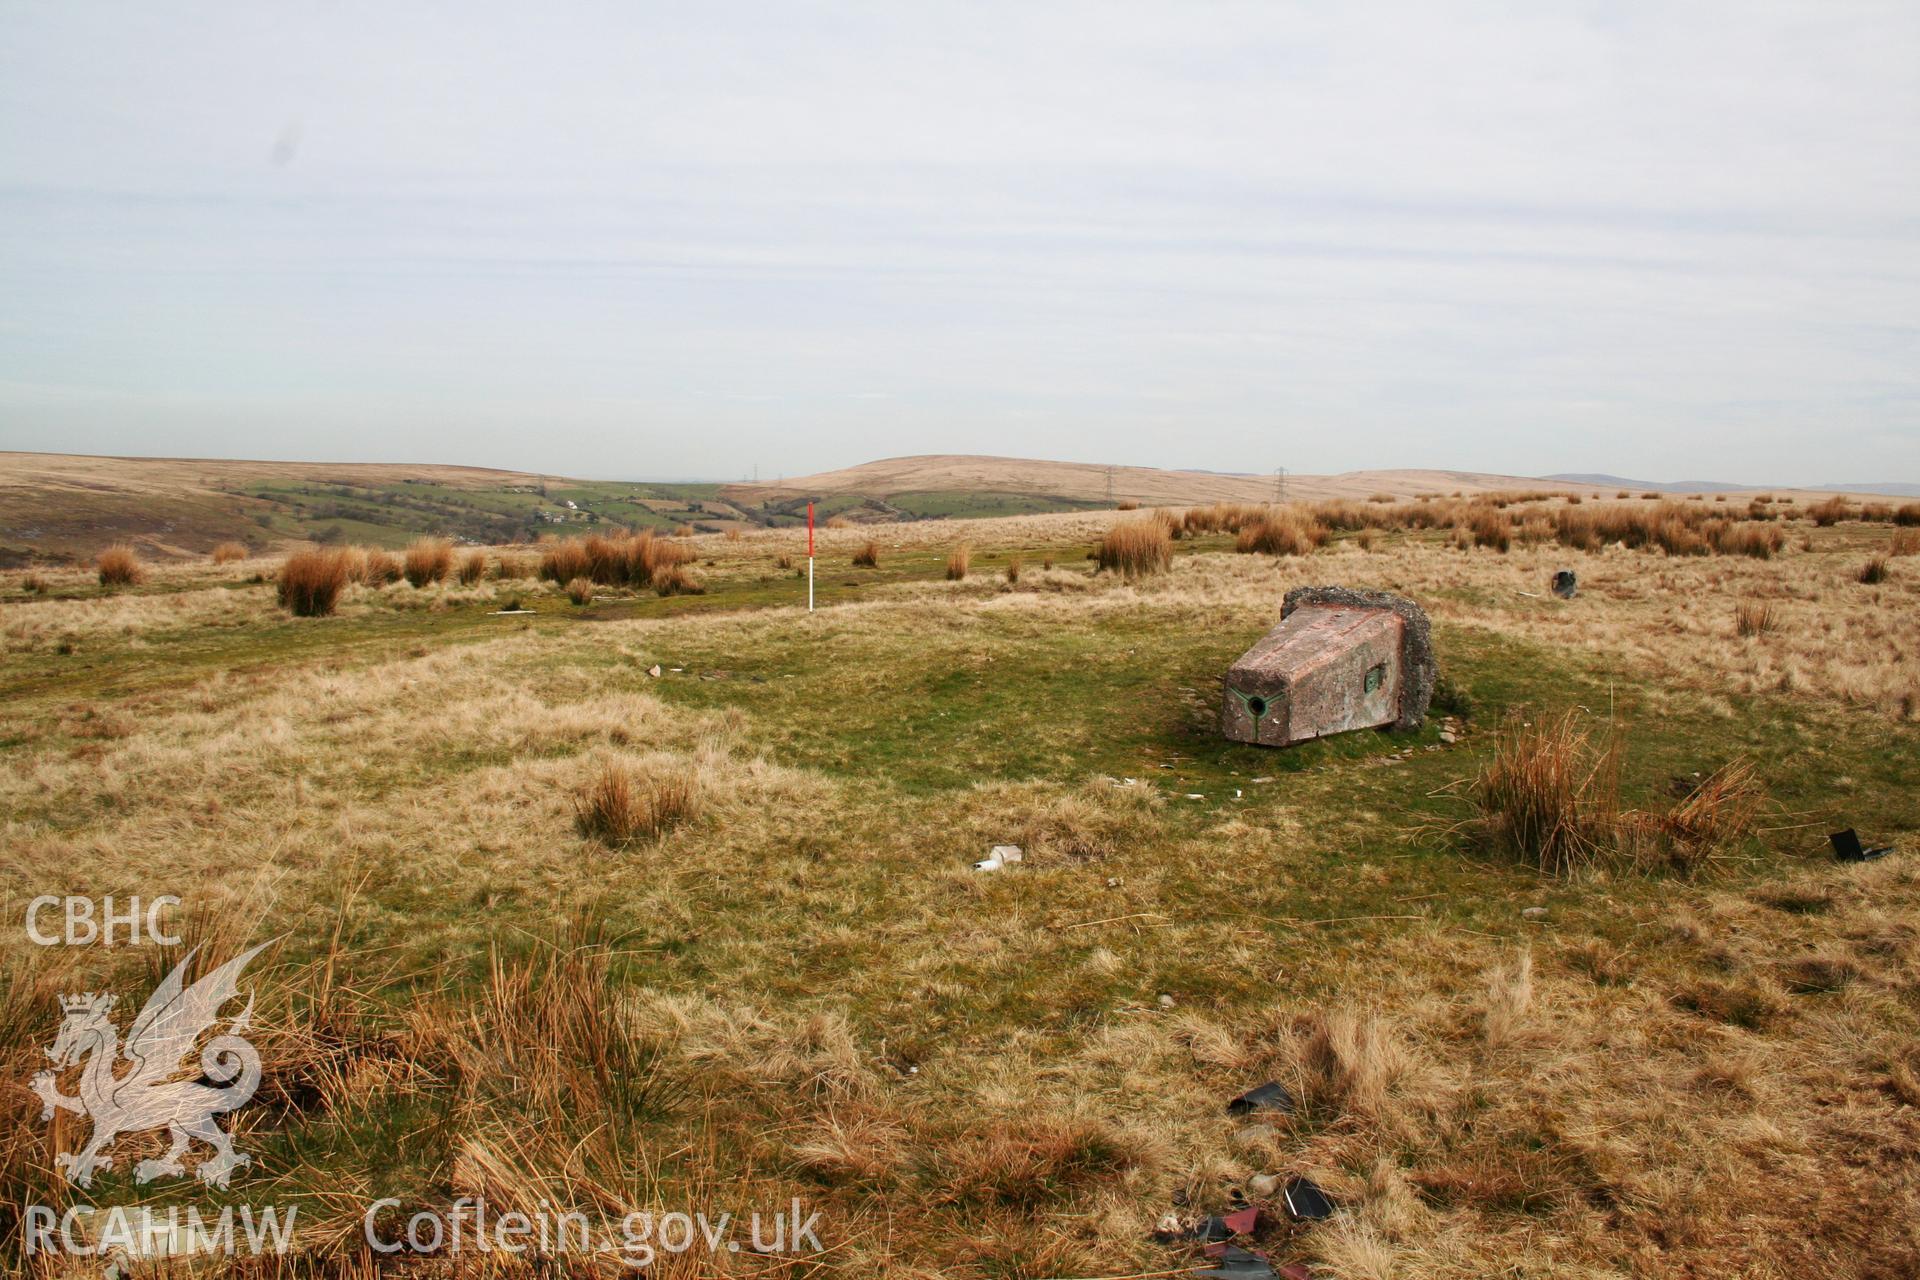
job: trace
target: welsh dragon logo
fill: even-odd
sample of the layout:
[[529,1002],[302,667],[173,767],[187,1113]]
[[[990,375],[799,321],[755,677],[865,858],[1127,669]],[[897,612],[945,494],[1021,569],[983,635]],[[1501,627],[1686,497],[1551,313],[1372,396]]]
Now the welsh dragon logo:
[[[182,1158],[196,1138],[215,1149],[195,1170],[203,1182],[225,1188],[234,1170],[250,1163],[250,1157],[235,1150],[230,1135],[215,1122],[215,1115],[236,1110],[250,1099],[262,1078],[259,1053],[238,1033],[246,1029],[253,1010],[251,994],[244,1010],[200,1050],[198,1079],[174,1079],[201,1036],[220,1020],[220,1007],[237,996],[240,972],[266,943],[235,957],[187,987],[184,976],[199,948],[192,949],[155,989],[127,1032],[124,1045],[109,1014],[115,997],[96,993],[61,997],[64,1019],[49,1055],[55,1067],[35,1074],[31,1086],[44,1103],[42,1120],[51,1120],[57,1108],[92,1117],[93,1133],[81,1152],[56,1155],[56,1165],[70,1182],[88,1187],[96,1169],[112,1169],[112,1158],[103,1154],[119,1135],[166,1127],[172,1144],[161,1158],[140,1161],[134,1174],[142,1185],[159,1176],[185,1176]],[[55,1072],[85,1061],[77,1097],[59,1093]],[[122,1061],[132,1068],[118,1075]]]

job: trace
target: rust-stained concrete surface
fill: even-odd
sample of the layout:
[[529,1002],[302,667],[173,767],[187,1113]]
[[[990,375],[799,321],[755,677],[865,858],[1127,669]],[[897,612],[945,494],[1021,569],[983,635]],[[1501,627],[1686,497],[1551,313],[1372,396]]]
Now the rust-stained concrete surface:
[[1370,727],[1416,728],[1423,721],[1435,676],[1427,618],[1415,603],[1389,593],[1352,591],[1340,588],[1303,588],[1287,593],[1281,622],[1234,663],[1226,675],[1221,730],[1231,740],[1282,747],[1335,733]]

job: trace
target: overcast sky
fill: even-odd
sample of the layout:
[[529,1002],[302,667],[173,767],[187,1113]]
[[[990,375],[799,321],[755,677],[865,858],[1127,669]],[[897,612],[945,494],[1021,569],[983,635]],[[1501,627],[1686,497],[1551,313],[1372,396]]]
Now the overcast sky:
[[594,476],[770,478],[905,453],[970,452],[1249,471],[1411,466],[1782,482],[1920,481],[1920,4],[1845,0],[1609,3],[1004,4],[462,3],[0,3],[0,448],[147,454],[464,462]]

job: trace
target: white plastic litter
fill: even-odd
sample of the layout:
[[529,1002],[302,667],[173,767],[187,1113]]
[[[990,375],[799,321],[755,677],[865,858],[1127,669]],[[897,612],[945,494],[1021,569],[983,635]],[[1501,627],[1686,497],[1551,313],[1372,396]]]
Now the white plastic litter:
[[1023,851],[1019,845],[997,845],[992,847],[987,858],[972,865],[976,871],[996,871],[1008,865],[1023,862]]

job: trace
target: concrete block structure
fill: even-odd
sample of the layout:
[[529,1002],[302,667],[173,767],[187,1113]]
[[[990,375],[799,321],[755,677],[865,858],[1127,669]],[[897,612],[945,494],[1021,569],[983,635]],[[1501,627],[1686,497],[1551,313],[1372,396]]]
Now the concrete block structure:
[[1286,593],[1281,622],[1228,668],[1223,695],[1222,731],[1230,740],[1281,747],[1361,728],[1416,729],[1424,720],[1436,677],[1428,618],[1418,604],[1392,593],[1309,586]]

